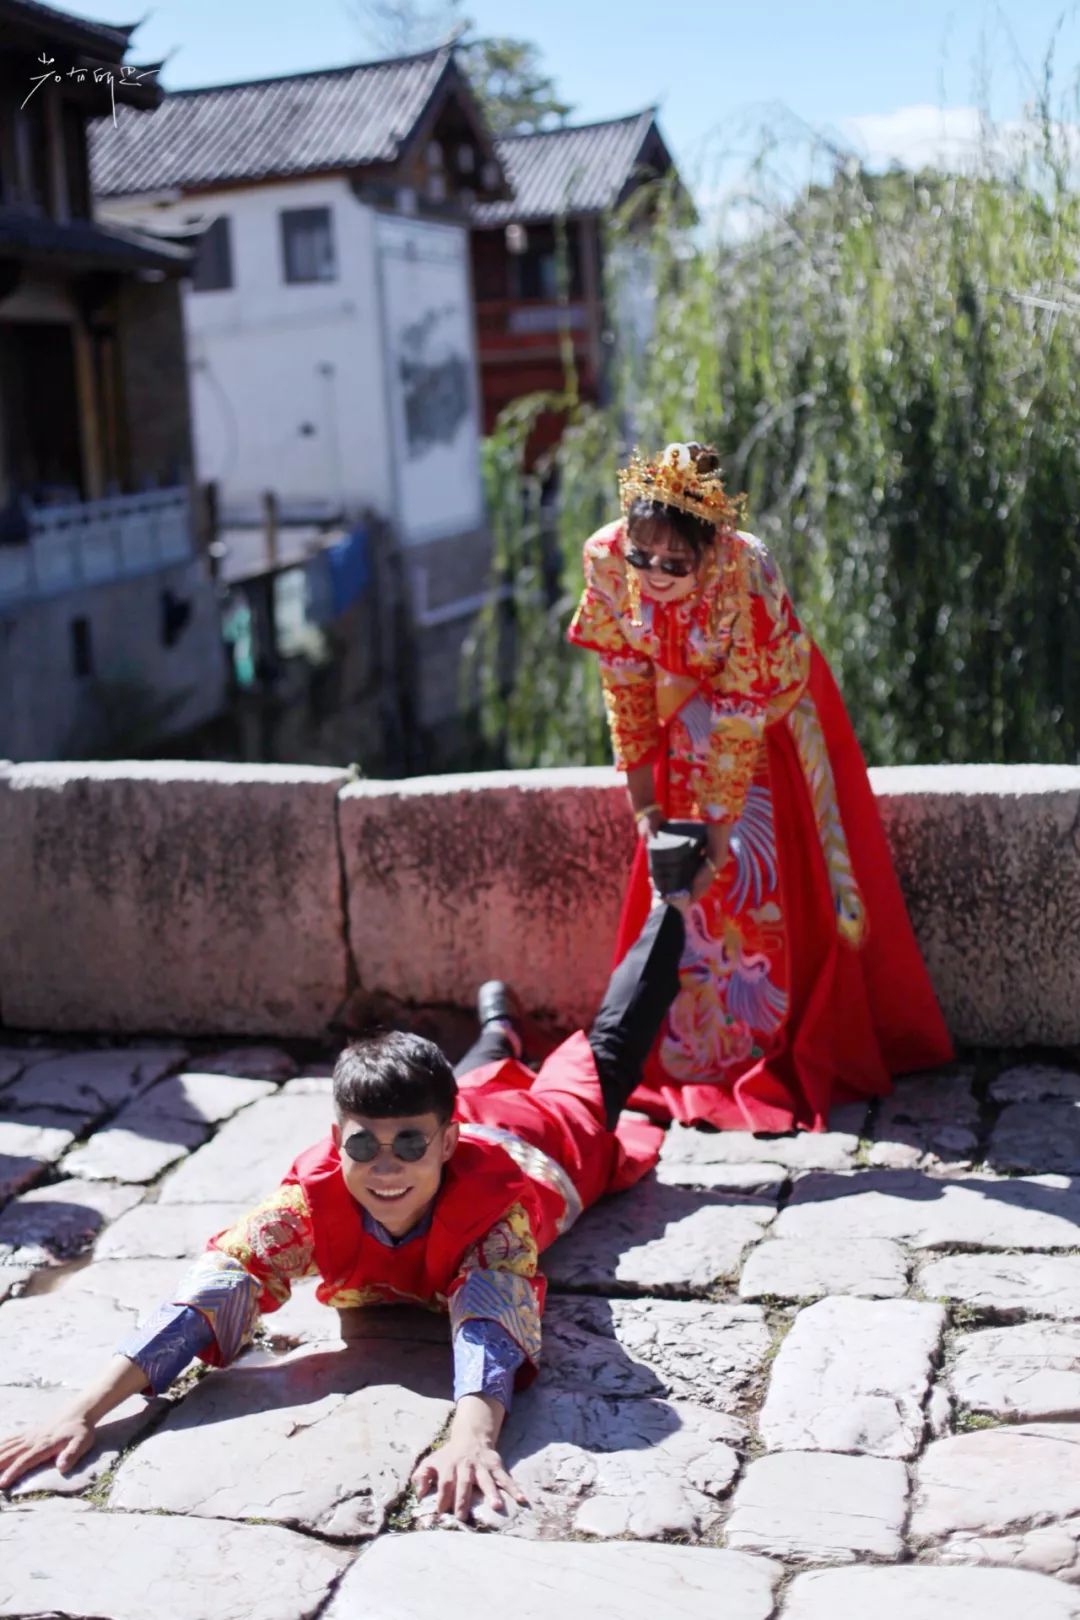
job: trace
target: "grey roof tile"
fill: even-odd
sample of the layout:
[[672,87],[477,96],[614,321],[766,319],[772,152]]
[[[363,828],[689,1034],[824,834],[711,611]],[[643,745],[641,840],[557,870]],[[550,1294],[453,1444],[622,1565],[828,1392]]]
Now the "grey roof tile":
[[653,108],[622,119],[498,139],[495,150],[515,196],[511,201],[474,204],[470,214],[473,225],[482,228],[535,218],[580,213],[600,213],[615,205],[633,175],[655,116]]
[[169,93],[151,119],[139,118],[126,109],[118,109],[116,124],[101,120],[91,130],[91,175],[96,196],[109,196],[297,175],[394,162],[422,114],[451,57],[445,48],[410,57],[245,83]]

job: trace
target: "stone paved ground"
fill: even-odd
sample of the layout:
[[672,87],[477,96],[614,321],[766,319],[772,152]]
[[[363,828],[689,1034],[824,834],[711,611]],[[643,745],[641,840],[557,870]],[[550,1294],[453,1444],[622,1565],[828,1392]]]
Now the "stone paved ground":
[[[550,1254],[545,1366],[537,1385],[515,1403],[503,1449],[531,1505],[464,1533],[410,1498],[408,1477],[450,1414],[446,1324],[425,1313],[327,1313],[305,1288],[266,1324],[265,1343],[227,1372],[187,1376],[167,1399],[130,1402],[102,1426],[100,1446],[67,1481],[44,1469],[0,1503],[0,1615],[131,1620],[409,1620],[474,1615],[486,1598],[521,1620],[989,1620],[1079,1620],[1080,1597],[1080,1071],[983,1056],[946,1074],[904,1083],[875,1111],[842,1109],[827,1136],[776,1139],[672,1130],[655,1179],[589,1214]],[[105,1355],[144,1309],[169,1293],[186,1256],[266,1189],[328,1121],[326,1068],[262,1046],[211,1051],[209,1045],[76,1050],[0,1044],[0,1430],[38,1420]]]

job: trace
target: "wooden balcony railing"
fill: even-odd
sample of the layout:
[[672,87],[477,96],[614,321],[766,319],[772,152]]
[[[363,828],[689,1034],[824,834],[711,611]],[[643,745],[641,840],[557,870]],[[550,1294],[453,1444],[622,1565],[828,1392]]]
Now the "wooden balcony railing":
[[533,348],[547,348],[558,344],[561,334],[569,331],[577,348],[587,343],[590,324],[590,308],[586,301],[578,300],[566,304],[551,300],[486,300],[477,304],[478,343],[481,355],[520,352]]

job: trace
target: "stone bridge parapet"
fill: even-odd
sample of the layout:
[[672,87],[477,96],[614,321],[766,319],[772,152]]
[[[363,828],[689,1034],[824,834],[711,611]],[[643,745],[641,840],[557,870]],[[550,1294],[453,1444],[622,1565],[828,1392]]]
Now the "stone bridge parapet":
[[[367,997],[465,1006],[487,976],[510,978],[532,1012],[566,1027],[587,1020],[605,981],[632,836],[619,778],[609,769],[569,769],[364,782],[345,770],[173,762],[0,764],[0,1021],[9,1028],[45,1031],[208,1033],[318,1037]],[[877,769],[871,776],[913,920],[953,1036],[966,1045],[1068,1047],[1080,1043],[1080,768],[1040,766],[938,766]]]

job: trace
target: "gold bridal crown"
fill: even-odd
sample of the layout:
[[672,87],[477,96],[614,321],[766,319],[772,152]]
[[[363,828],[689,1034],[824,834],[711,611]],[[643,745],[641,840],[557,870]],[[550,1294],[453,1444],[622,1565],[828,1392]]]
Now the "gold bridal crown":
[[671,443],[654,461],[648,461],[635,449],[627,466],[618,475],[622,510],[627,513],[635,500],[643,498],[677,508],[721,528],[735,528],[744,515],[745,496],[729,497],[724,489],[719,470],[719,457],[712,447],[691,443]]

